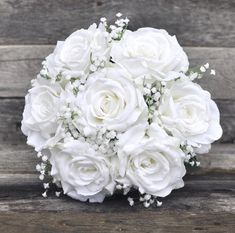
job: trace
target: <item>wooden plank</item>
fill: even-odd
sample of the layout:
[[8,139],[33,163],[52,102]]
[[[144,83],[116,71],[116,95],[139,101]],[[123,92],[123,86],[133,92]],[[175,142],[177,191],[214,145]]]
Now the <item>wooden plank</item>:
[[[27,90],[30,86],[30,80],[36,77],[36,74],[40,71],[43,58],[53,51],[54,46],[45,45],[41,46],[35,45],[24,46],[18,45],[20,46],[0,46],[0,97],[22,97],[26,94]],[[200,82],[204,88],[211,92],[213,98],[222,99],[235,99],[235,67],[233,63],[235,59],[235,48],[206,48],[186,47],[185,49],[191,61],[191,66],[200,65],[209,62],[213,68],[217,69],[217,76],[203,79]]]
[[36,156],[36,152],[29,146],[28,146],[24,143],[20,144],[22,145],[1,145],[0,148],[0,174],[30,174],[36,174],[36,165],[38,162],[38,160]]
[[[73,210],[82,211],[87,208],[91,208],[90,211],[95,212],[104,212],[109,205],[110,207],[110,211],[115,212],[117,205],[121,204],[120,207],[120,211],[125,211],[127,206],[126,197],[119,193],[105,199],[104,203],[100,206],[97,204],[92,205],[75,201],[69,197],[63,195],[59,198],[54,196],[55,186],[48,193],[48,198],[42,198],[41,194],[44,190],[42,186],[38,186],[38,182],[35,182],[34,175],[22,175],[21,176],[27,179],[9,184],[5,183],[5,184],[0,183],[1,191],[0,189],[0,213],[6,211],[6,209],[2,208],[1,204],[6,203],[4,204],[11,203],[7,209],[11,211],[22,211],[31,209],[33,211],[54,211],[52,210],[61,211],[66,211]],[[186,202],[184,206],[183,198],[187,198],[188,206],[194,205],[195,209],[204,211],[208,210],[215,211],[213,210],[219,211],[223,208],[227,211],[235,212],[234,206],[223,203],[227,206],[221,206],[221,203],[212,207],[210,200],[208,200],[208,207],[199,202],[193,204],[194,200],[198,195],[198,199],[204,199],[210,192],[212,193],[211,198],[225,195],[228,199],[235,198],[235,180],[234,182],[235,175],[227,174],[215,174],[213,175],[205,175],[201,176],[187,175],[185,181],[185,185],[182,189],[175,190],[167,197],[160,199],[164,202],[163,209],[164,211],[169,210],[175,206],[173,205],[182,205],[182,210],[187,206]],[[138,196],[137,191],[132,191],[129,195],[135,198]],[[35,202],[34,197],[38,202],[38,206],[33,206]],[[18,205],[11,205],[12,200],[18,203]],[[7,196],[3,196],[10,192],[12,192]],[[140,205],[135,207],[139,209]],[[33,177],[29,180],[29,176]],[[173,202],[177,199],[177,203]],[[77,206],[73,204],[77,202]]]
[[220,119],[223,130],[223,135],[221,139],[220,138],[220,142],[226,142],[235,143],[235,101],[231,100],[225,100],[219,101],[221,100],[216,100],[216,102],[220,111],[221,115],[221,119]]
[[24,105],[24,99],[20,98],[22,99],[0,99],[0,144],[6,143],[9,144],[20,144],[25,142],[25,138],[22,133],[21,130],[21,124],[22,116]]
[[[22,145],[16,145],[4,144],[0,146],[0,174],[15,174],[18,176],[3,176],[1,181],[9,179],[10,184],[14,179],[21,180],[26,179],[20,175],[28,174],[37,175],[37,173],[35,168],[38,161],[36,154],[31,147],[27,146],[22,141]],[[211,150],[208,154],[204,155],[200,155],[198,158],[201,163],[200,167],[193,168],[189,168],[188,171],[191,174],[198,175],[215,173],[235,173],[235,144],[214,144]]]
[[2,0],[0,3],[0,44],[53,44],[58,40],[62,40],[76,29],[83,27],[87,27],[94,22],[98,22],[100,17],[105,16],[109,19],[114,19],[115,15],[119,10],[131,19],[130,28],[135,29],[148,26],[167,29],[172,34],[176,34],[183,45],[196,46],[220,46],[231,47],[235,45],[235,29],[234,25],[235,17],[234,13],[235,9],[234,2],[228,0],[224,1],[214,0],[201,1],[187,0],[176,1],[172,0],[164,1],[166,0],[131,0],[127,1],[121,0],[117,1],[103,0],[78,0],[56,1],[50,0],[46,1],[30,0]]
[[[177,233],[186,233],[190,232],[197,233],[233,233],[235,227],[234,222],[235,214],[231,213],[218,212],[206,213],[205,214],[189,212],[189,211],[175,213],[169,212],[163,214],[157,209],[156,211],[144,210],[132,211],[129,213],[124,213],[116,212],[111,214],[109,213],[98,213],[92,214],[85,212],[80,213],[71,211],[61,212],[35,212],[31,213],[30,211],[19,213],[12,212],[0,214],[0,229],[2,233],[16,233],[20,232],[29,233],[59,233],[63,232],[76,233],[116,233],[120,232],[125,233],[162,233],[166,232]],[[118,205],[116,209],[120,209]]]
[[192,48],[185,48],[186,52],[189,57],[191,67],[197,66],[209,62],[211,68],[216,70],[216,77],[210,76],[206,77],[206,76],[199,80],[199,82],[204,89],[210,91],[212,98],[223,99],[235,99],[235,69],[234,65],[235,55],[235,48],[196,48],[190,47]]
[[[56,198],[53,194],[49,194],[49,198],[43,199],[40,192],[36,189],[34,184],[17,186],[15,192],[12,186],[1,187],[0,192],[0,231],[12,233],[17,232],[34,233],[78,232],[84,233],[89,232],[107,233],[114,232],[147,232],[151,233],[162,232],[176,232],[180,233],[191,232],[216,233],[233,232],[235,225],[234,221],[235,213],[234,202],[235,204],[235,188],[234,175],[215,175],[213,176],[202,176],[198,177],[192,176],[188,177],[185,188],[173,191],[171,195],[163,199],[163,205],[159,209],[155,206],[146,209],[141,205],[136,205],[133,207],[129,207],[125,196],[117,195],[106,199],[103,204],[92,204],[75,201],[67,197]],[[130,195],[134,196],[135,192]]]
[[235,145],[233,144],[213,144],[211,150],[208,154],[203,155],[199,155],[198,158],[200,162],[200,167],[197,167],[193,169],[192,168],[190,174],[200,174],[217,172],[222,172],[235,173]]
[[[30,193],[33,189],[36,192],[41,192],[42,190],[42,181],[39,179],[37,174],[32,174],[32,168],[31,168],[23,174],[21,173],[15,173],[15,170],[10,171],[13,173],[2,173],[2,170],[0,173],[0,186],[1,188],[0,193],[0,197],[1,199],[2,195],[5,195],[5,191],[8,190],[9,192],[12,190],[19,196],[22,191],[25,192],[27,191],[25,190],[30,190]],[[18,163],[20,163],[19,161],[18,159]],[[20,192],[19,193],[19,194],[16,193]]]
[[[0,98],[0,143],[11,144],[25,144],[25,137],[22,135],[20,127],[21,127],[22,114],[24,106],[24,99],[20,98],[12,98],[8,99]],[[221,123],[224,133],[220,142],[233,143],[235,140],[235,120],[234,122],[235,116],[235,102],[232,100],[216,100],[217,103],[221,112]]]
[[39,72],[41,68],[41,62],[49,53],[53,51],[54,46],[1,46],[0,49],[0,96],[7,97],[5,96],[23,97],[27,91],[30,87],[30,80],[37,77],[36,76]]

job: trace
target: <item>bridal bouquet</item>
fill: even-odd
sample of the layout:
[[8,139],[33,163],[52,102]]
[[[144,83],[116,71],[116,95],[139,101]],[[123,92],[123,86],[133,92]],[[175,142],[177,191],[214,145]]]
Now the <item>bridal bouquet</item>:
[[[165,30],[152,28],[141,28],[136,31],[126,30],[129,20],[118,13],[114,25],[108,25],[106,18],[101,18],[99,25],[93,24],[87,29],[78,30],[73,33],[64,41],[58,41],[55,49],[42,63],[43,67],[36,79],[32,80],[32,86],[25,98],[25,106],[22,123],[22,131],[27,137],[27,143],[35,148],[41,161],[36,168],[40,173],[39,179],[44,180],[45,191],[42,195],[46,197],[50,186],[54,183],[58,186],[57,197],[61,191],[71,197],[80,201],[103,202],[104,198],[113,194],[118,190],[126,196],[132,188],[138,190],[139,194],[137,198],[146,207],[153,203],[161,205],[158,197],[164,197],[170,194],[172,190],[184,187],[183,177],[186,172],[185,166],[187,163],[193,166],[199,165],[195,154],[207,153],[210,148],[211,143],[220,138],[223,133],[219,121],[220,116],[218,109],[209,92],[201,88],[194,80],[202,77],[205,72],[215,76],[215,71],[209,69],[208,63],[190,70],[187,56],[175,37],[168,34]],[[136,200],[128,196],[129,205],[133,205]]]

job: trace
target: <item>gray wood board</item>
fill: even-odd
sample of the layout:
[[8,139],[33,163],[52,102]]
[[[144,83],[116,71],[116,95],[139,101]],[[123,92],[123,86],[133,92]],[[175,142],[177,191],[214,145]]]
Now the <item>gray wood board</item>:
[[222,1],[216,0],[199,1],[195,0],[183,0],[179,1],[169,0],[131,0],[127,1],[121,0],[116,1],[104,0],[76,0],[56,1],[50,0],[46,1],[40,0],[2,0],[0,3],[0,44],[55,44],[57,40],[63,40],[71,33],[76,30],[83,27],[87,27],[94,22],[98,22],[100,17],[105,16],[110,20],[114,19],[116,13],[120,11],[131,20],[129,28],[134,30],[140,27],[150,27],[163,28],[167,30],[172,34],[176,34],[179,40],[183,45],[194,46],[218,46],[231,47],[235,46],[235,28],[234,24],[235,18],[235,5],[234,1],[226,0]]
[[[4,144],[0,145],[0,175],[4,175],[1,178],[2,180],[14,178],[15,173],[18,180],[25,180],[24,175],[32,174],[34,176],[39,174],[36,171],[36,165],[39,161],[36,156],[36,152],[34,152],[32,148],[21,142],[21,145],[16,145]],[[211,151],[207,154],[203,155],[199,155],[198,158],[201,163],[200,167],[187,168],[190,174],[198,175],[212,173],[235,173],[235,144],[213,144]]]
[[[119,232],[145,232],[152,233],[171,232],[186,233],[191,232],[214,233],[233,233],[235,226],[234,220],[235,216],[235,188],[234,175],[223,175],[200,176],[188,176],[185,187],[181,189],[173,191],[170,196],[163,199],[163,204],[159,209],[155,206],[146,209],[141,205],[129,206],[125,196],[117,195],[106,199],[103,204],[95,204],[83,203],[73,200],[68,197],[55,198],[52,191],[47,199],[41,198],[41,193],[43,189],[38,187],[34,182],[15,186],[4,186],[0,185],[0,232],[16,233],[21,232],[29,233],[36,232],[34,233],[80,232],[84,233],[89,232],[98,232],[102,233]],[[131,196],[137,195],[132,192]]]
[[[54,46],[42,45],[43,46],[35,45],[24,46],[18,45],[20,46],[0,46],[0,97],[21,97],[25,95],[30,86],[30,80],[36,77],[41,68],[41,62],[47,55],[53,51]],[[235,99],[235,68],[234,64],[235,58],[235,48],[206,48],[186,47],[185,49],[190,59],[191,67],[209,62],[212,68],[216,69],[217,73],[216,77],[208,75],[199,81],[203,87],[211,92],[213,98],[222,99]]]
[[[24,106],[24,98],[0,98],[0,143],[15,144],[25,143],[25,138],[21,132],[21,126],[22,114]],[[232,100],[216,100],[221,113],[221,124],[224,131],[222,138],[221,137],[220,142],[233,143],[235,139],[235,102]]]

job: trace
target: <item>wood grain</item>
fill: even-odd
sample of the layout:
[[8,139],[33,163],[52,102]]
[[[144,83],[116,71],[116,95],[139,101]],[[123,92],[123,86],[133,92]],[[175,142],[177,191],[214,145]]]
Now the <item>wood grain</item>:
[[16,144],[25,143],[25,138],[21,132],[21,124],[22,116],[24,105],[24,99],[20,98],[22,99],[0,99],[0,144],[6,143],[7,144]]
[[[53,51],[54,46],[43,45],[41,46],[36,45],[22,46],[0,46],[0,97],[23,97],[26,93],[30,86],[30,80],[36,77],[41,68],[41,62],[47,55]],[[213,98],[222,99],[235,99],[235,68],[234,64],[235,56],[235,48],[202,48],[186,47],[185,49],[189,57],[191,63],[191,67],[209,62],[212,68],[215,68],[217,72],[217,76],[214,77],[210,76],[206,77],[200,81],[201,85],[206,89],[211,92]]]
[[195,0],[183,0],[179,1],[169,0],[131,0],[127,1],[121,0],[116,1],[104,0],[57,0],[59,1],[50,0],[46,1],[42,0],[2,0],[0,3],[0,44],[54,44],[58,40],[62,40],[75,30],[83,27],[87,27],[94,22],[98,22],[100,17],[105,16],[110,20],[114,19],[116,13],[120,11],[131,19],[130,29],[135,29],[146,26],[166,29],[172,34],[176,34],[179,40],[183,45],[194,46],[218,46],[233,47],[235,44],[235,29],[234,25],[235,17],[234,13],[235,9],[234,1],[226,0],[222,1],[216,0],[199,1]]
[[167,232],[174,233],[186,233],[190,232],[197,233],[233,233],[235,227],[234,222],[235,214],[231,213],[215,213],[211,212],[202,214],[197,212],[189,211],[174,213],[170,212],[162,213],[158,209],[155,211],[140,210],[127,213],[99,213],[91,214],[84,212],[81,213],[69,211],[63,212],[36,212],[32,213],[29,211],[20,213],[10,212],[1,214],[0,219],[0,229],[2,233],[16,233],[20,232],[29,233],[60,233],[64,232],[73,233],[144,233],[163,233]]
[[199,155],[198,158],[200,162],[200,167],[197,167],[193,169],[191,169],[190,173],[193,174],[199,174],[224,172],[231,173],[235,173],[235,144],[213,144],[211,149],[209,153],[204,155]]
[[30,86],[30,80],[37,77],[36,76],[39,72],[41,68],[41,62],[49,53],[53,51],[54,46],[46,46],[1,46],[0,49],[0,96],[7,97],[23,97],[26,93]]
[[[235,188],[234,175],[211,175],[209,176],[187,176],[186,185],[183,189],[173,191],[171,195],[163,199],[163,205],[159,209],[155,206],[146,209],[141,205],[136,205],[133,207],[129,207],[125,196],[117,195],[106,199],[103,204],[91,204],[78,202],[66,197],[56,198],[51,192],[48,199],[42,199],[40,191],[35,185],[23,184],[16,186],[16,190],[13,186],[0,186],[0,231],[11,233],[17,232],[34,233],[80,232],[84,233],[89,232],[107,233],[114,232],[146,232],[150,233],[163,232],[179,233],[186,232],[219,233],[232,233],[235,226],[234,220],[235,214],[234,202],[235,204]],[[135,196],[135,192],[130,195]]]
[[223,129],[223,135],[221,139],[220,138],[220,142],[226,142],[235,143],[235,101],[233,100],[225,100],[219,101],[221,100],[216,100],[216,102],[220,111],[221,117],[220,121]]
[[[87,211],[88,213],[113,212],[124,212],[129,211],[129,206],[128,208],[126,197],[120,193],[110,197],[107,197],[102,205],[98,204],[93,204],[78,202],[63,194],[60,198],[55,197],[54,192],[56,190],[54,186],[48,193],[48,199],[42,198],[41,194],[44,190],[42,186],[32,178],[31,180],[27,177],[26,181],[21,181],[21,185],[13,184],[9,185],[0,183],[1,190],[0,191],[0,214],[6,211],[17,211],[15,212],[31,210],[32,212],[37,211],[77,211],[82,212]],[[189,175],[185,176],[185,186],[180,189],[172,191],[171,196],[159,199],[164,201],[163,207],[162,211],[168,211],[173,210],[174,207],[178,206],[175,211],[187,210],[187,207],[193,206],[195,211],[213,211],[218,212],[222,211],[235,213],[235,209],[232,201],[235,197],[235,180],[234,182],[235,175],[227,174],[211,174],[209,175],[203,175],[199,176]],[[138,196],[137,192],[133,190],[128,194],[134,198]],[[228,198],[226,203],[220,202],[219,196]],[[209,200],[208,195],[212,198],[218,197],[218,200]],[[136,209],[142,209],[142,206],[137,205]],[[8,205],[8,208],[3,208],[3,204]],[[213,206],[213,202],[217,202],[219,203]],[[203,202],[209,203],[205,206]],[[154,206],[149,209],[155,209],[155,206]],[[38,205],[34,205],[36,201]],[[199,201],[201,198],[202,202]]]
[[[155,233],[172,232],[181,233],[185,232],[202,233],[233,233],[235,228],[235,90],[235,25],[235,1],[226,0],[222,1],[216,0],[199,1],[195,0],[131,0],[127,1],[121,0],[56,0],[0,0],[0,7],[0,181],[0,233],[60,233],[64,232],[85,233],[105,233],[124,232],[133,233],[142,232]],[[30,86],[30,80],[34,78],[41,68],[41,62],[52,51],[57,40],[63,40],[74,31],[82,27],[87,27],[102,16],[106,16],[109,20],[113,20],[115,15],[119,10],[131,19],[130,28],[134,30],[138,28],[147,26],[166,29],[171,34],[176,34],[179,41],[184,46],[190,60],[191,66],[203,64],[209,62],[211,67],[217,70],[217,77],[199,80],[202,87],[210,91],[216,101],[221,112],[221,122],[224,132],[222,139],[217,143],[213,145],[209,154],[199,156],[201,167],[188,169],[188,174],[184,177],[185,187],[179,190],[173,191],[171,195],[163,199],[163,206],[159,208],[153,206],[146,210],[141,204],[130,208],[125,196],[117,195],[107,198],[103,204],[91,204],[75,201],[65,196],[57,199],[54,194],[56,186],[49,193],[49,198],[45,199],[41,196],[43,189],[42,184],[35,169],[38,160],[32,148],[26,145],[26,138],[22,134],[20,129],[25,95]],[[135,197],[136,193],[132,191],[131,196]]]
[[188,54],[191,67],[197,66],[209,62],[211,68],[216,70],[216,77],[210,76],[206,76],[199,80],[199,82],[204,89],[208,90],[212,94],[212,98],[223,99],[235,99],[235,68],[234,64],[235,58],[235,48],[200,48],[193,47],[189,48],[185,48],[187,54]]
[[[25,144],[25,138],[21,132],[21,126],[22,114],[24,106],[24,99],[20,98],[0,98],[0,143],[10,144],[17,145],[21,144]],[[235,120],[234,122],[235,116],[235,102],[232,100],[216,100],[220,110],[221,114],[221,124],[224,131],[222,138],[221,137],[220,142],[227,143],[233,143],[235,140]]]
[[[30,174],[36,174],[36,165],[38,162],[38,160],[36,156],[36,152],[31,147],[26,145],[27,144],[22,143],[21,145],[9,145],[5,144],[0,146],[0,174]],[[23,177],[19,177],[19,179],[26,179]]]
[[[0,147],[0,174],[10,174],[13,176],[2,176],[0,179],[0,183],[5,182],[5,178],[9,179],[7,182],[13,183],[15,178],[17,184],[21,180],[27,179],[23,176],[31,174],[33,178],[37,173],[35,168],[37,163],[39,162],[36,156],[36,152],[34,152],[32,148],[23,143],[19,145],[2,144]],[[207,154],[198,156],[199,160],[201,163],[200,167],[190,168],[187,171],[191,174],[197,175],[219,173],[235,173],[235,144],[213,144],[211,151]],[[16,174],[16,176],[12,175]]]

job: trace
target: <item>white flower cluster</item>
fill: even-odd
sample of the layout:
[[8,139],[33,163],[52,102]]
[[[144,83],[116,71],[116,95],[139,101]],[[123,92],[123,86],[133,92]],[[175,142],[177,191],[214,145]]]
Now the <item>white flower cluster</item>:
[[[204,153],[208,151],[212,142],[220,138],[223,133],[219,121],[219,111],[209,93],[192,81],[196,78],[200,78],[209,68],[209,64],[205,64],[196,71],[189,68],[189,64],[187,56],[177,41],[176,36],[170,36],[166,31],[152,28],[141,28],[136,31],[127,30],[128,19],[122,19],[119,12],[114,25],[108,25],[107,20],[103,17],[99,25],[93,24],[87,29],[82,29],[73,33],[64,41],[59,41],[53,53],[48,56],[43,63],[43,69],[32,83],[32,87],[26,97],[22,123],[22,131],[27,137],[27,143],[34,147],[42,161],[36,168],[40,173],[40,179],[44,181],[44,198],[52,181],[62,187],[64,193],[75,199],[93,202],[102,202],[106,196],[112,195],[116,190],[123,190],[125,195],[133,188],[137,189],[140,193],[139,201],[146,207],[155,202],[159,207],[162,203],[155,198],[160,197],[165,197],[174,189],[181,188],[184,184],[182,178],[186,174],[185,161],[193,166],[199,164],[196,159],[196,153]],[[128,197],[129,204],[134,205],[134,199]],[[51,181],[46,180],[46,175],[51,175]],[[215,75],[215,71],[211,69],[211,75]],[[58,197],[61,192],[55,192]]]

